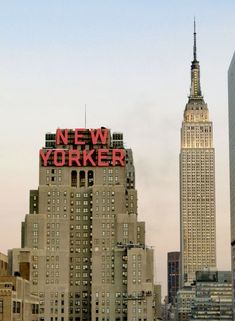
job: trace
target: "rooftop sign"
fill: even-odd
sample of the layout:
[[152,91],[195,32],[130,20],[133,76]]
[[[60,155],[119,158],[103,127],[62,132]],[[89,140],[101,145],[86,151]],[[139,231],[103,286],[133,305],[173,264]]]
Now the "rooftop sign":
[[125,149],[114,149],[109,147],[109,129],[105,128],[91,129],[77,128],[74,130],[62,129],[57,129],[55,140],[55,148],[45,149],[46,148],[40,150],[40,155],[41,165],[45,167],[50,166],[54,166],[58,167],[69,166],[83,167],[90,166],[94,167],[119,166],[125,166]]

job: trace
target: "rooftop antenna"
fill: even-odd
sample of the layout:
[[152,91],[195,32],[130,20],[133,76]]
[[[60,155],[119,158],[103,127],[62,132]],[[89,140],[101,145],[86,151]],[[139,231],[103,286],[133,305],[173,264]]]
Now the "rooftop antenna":
[[85,129],[86,127],[86,103],[85,105]]
[[197,61],[197,52],[196,37],[196,20],[194,16],[194,45],[193,49],[194,61]]

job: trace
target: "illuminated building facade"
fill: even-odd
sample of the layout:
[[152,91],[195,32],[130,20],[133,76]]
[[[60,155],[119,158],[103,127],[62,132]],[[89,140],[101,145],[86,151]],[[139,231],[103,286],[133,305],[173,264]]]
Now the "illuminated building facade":
[[181,286],[187,283],[191,283],[195,278],[195,272],[203,270],[206,267],[216,267],[216,228],[215,205],[215,159],[213,143],[213,128],[212,123],[209,119],[209,114],[208,109],[201,92],[200,81],[200,68],[196,53],[196,33],[194,29],[194,55],[191,67],[191,88],[188,102],[185,108],[181,131],[180,171],[180,222],[181,264]]

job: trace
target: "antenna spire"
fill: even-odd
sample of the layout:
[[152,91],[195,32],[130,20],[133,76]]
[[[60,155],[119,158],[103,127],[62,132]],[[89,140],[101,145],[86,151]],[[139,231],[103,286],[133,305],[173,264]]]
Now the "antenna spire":
[[196,21],[194,16],[194,31],[193,36],[194,34],[193,53],[193,60],[191,64],[191,81],[190,98],[202,98],[202,96],[200,84],[200,67],[199,62],[197,59],[197,53],[196,34]]
[[196,38],[196,21],[194,16],[194,40],[193,53],[194,61],[197,61],[197,53]]
[[86,128],[86,103],[85,106],[85,116],[84,114],[85,118],[85,130]]

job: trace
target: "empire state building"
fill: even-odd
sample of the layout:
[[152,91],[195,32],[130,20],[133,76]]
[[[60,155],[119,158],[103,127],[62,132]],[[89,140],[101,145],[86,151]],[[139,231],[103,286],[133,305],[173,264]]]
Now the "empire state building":
[[180,235],[181,257],[181,286],[192,282],[195,278],[195,272],[208,267],[216,267],[216,229],[215,206],[215,159],[213,143],[213,125],[209,118],[209,114],[207,106],[202,95],[200,83],[200,66],[197,58],[196,35],[195,21],[194,23],[194,35],[193,58],[191,65],[191,85],[190,94],[184,112],[184,116],[181,129],[180,173]]

